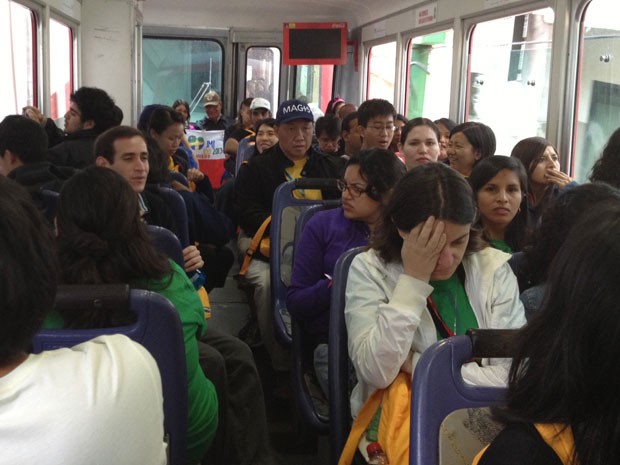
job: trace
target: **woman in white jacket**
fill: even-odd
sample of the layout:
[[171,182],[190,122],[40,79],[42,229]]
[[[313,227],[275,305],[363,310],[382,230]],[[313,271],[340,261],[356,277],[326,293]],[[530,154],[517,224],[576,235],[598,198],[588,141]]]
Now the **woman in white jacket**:
[[[349,353],[359,381],[351,396],[351,407],[354,417],[374,389],[388,387],[401,371],[412,373],[422,352],[440,338],[464,333],[469,328],[517,328],[524,324],[525,320],[516,279],[507,262],[510,255],[487,246],[481,239],[480,232],[470,229],[476,218],[476,207],[470,186],[459,173],[440,163],[432,163],[412,169],[399,183],[384,214],[383,226],[371,240],[370,250],[355,257],[348,276],[345,314],[348,333]],[[482,367],[473,362],[462,367],[465,380],[474,384],[499,385],[506,383],[507,364]]]

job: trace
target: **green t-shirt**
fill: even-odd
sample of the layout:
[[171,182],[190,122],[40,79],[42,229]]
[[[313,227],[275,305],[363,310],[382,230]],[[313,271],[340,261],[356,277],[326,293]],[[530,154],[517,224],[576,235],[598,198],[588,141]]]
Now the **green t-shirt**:
[[[199,463],[212,441],[216,431],[218,422],[218,401],[215,389],[211,382],[204,374],[199,364],[199,357],[197,341],[203,334],[206,328],[203,306],[193,285],[184,271],[173,261],[169,260],[172,270],[172,274],[156,280],[148,280],[132,283],[132,287],[147,289],[160,294],[170,300],[177,310],[181,321],[184,338],[187,371],[188,395],[187,463]],[[51,312],[44,321],[43,328],[48,329],[59,329],[64,327],[64,322],[61,316],[55,312]]]
[[[471,306],[463,285],[458,277],[458,273],[454,273],[451,277],[446,280],[440,281],[430,281],[430,285],[434,288],[431,297],[441,317],[449,329],[456,335],[464,335],[469,328],[478,328],[478,322]],[[438,339],[442,339],[443,337],[438,331],[437,335]]]
[[501,251],[512,254],[513,252],[510,246],[503,240],[490,240],[489,243],[492,247]]

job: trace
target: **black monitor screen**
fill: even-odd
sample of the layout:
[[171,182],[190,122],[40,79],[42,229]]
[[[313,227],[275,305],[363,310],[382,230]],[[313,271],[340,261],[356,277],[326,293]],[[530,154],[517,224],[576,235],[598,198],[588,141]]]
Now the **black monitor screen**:
[[289,31],[289,59],[341,59],[341,49],[343,29],[338,28],[330,29],[297,29],[291,28]]

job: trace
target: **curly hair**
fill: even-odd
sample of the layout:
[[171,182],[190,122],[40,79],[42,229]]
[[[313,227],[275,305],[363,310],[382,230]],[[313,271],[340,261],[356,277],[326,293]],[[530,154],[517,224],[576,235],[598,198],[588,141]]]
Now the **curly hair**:
[[620,129],[618,127],[610,137],[603,151],[601,156],[595,163],[589,176],[589,180],[593,182],[597,181],[604,182],[620,189]]

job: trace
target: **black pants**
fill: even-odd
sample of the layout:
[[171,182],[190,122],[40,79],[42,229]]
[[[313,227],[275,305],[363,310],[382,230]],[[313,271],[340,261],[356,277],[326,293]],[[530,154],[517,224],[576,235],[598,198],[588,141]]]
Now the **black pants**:
[[217,391],[220,408],[219,425],[213,444],[203,460],[203,465],[235,465],[240,464],[271,465],[275,464],[270,445],[263,391],[252,353],[248,346],[236,337],[212,329],[208,329],[199,343],[200,364],[205,374],[213,383]]

